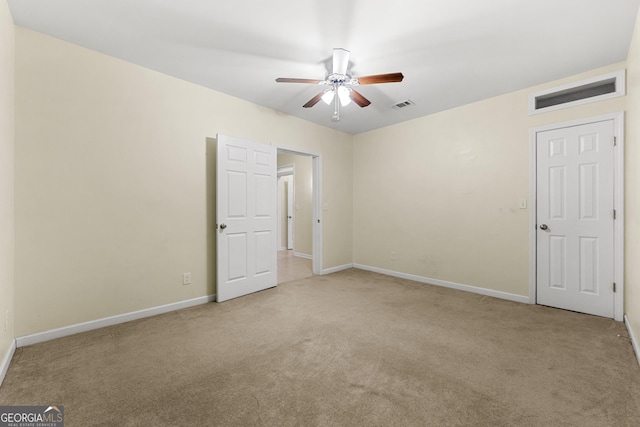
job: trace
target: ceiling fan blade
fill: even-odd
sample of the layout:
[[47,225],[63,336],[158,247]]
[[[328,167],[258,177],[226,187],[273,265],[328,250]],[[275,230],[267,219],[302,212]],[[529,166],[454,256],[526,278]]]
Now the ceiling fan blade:
[[403,73],[399,72],[397,73],[393,73],[374,75],[368,76],[358,77],[359,85],[376,84],[383,83],[400,82],[404,79]]
[[340,48],[333,48],[333,74],[346,75],[349,62],[350,51]]
[[308,79],[296,78],[278,78],[277,77],[276,82],[293,83],[304,83],[315,84],[319,84],[323,82],[323,80]]
[[365,107],[371,104],[371,102],[366,98],[358,92],[352,89],[350,91],[350,97],[352,101],[361,107]]
[[321,92],[308,101],[307,103],[303,105],[303,108],[308,108],[312,107],[320,101],[324,92]]

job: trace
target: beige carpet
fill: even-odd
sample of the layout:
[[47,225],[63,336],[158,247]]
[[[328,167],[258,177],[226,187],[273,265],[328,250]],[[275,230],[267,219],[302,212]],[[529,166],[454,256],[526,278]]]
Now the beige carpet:
[[519,304],[354,270],[291,282],[270,290],[220,304],[214,303],[18,349],[0,392],[0,405],[65,405],[66,426],[409,426],[636,426],[640,425],[640,371],[622,323],[544,307]]

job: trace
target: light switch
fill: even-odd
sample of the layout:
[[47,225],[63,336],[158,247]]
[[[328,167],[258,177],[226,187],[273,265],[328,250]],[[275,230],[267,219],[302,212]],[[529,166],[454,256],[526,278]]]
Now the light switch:
[[323,205],[323,211],[327,211],[329,210],[328,205],[329,204],[325,203]]
[[519,199],[519,209],[527,209],[527,200],[525,199]]

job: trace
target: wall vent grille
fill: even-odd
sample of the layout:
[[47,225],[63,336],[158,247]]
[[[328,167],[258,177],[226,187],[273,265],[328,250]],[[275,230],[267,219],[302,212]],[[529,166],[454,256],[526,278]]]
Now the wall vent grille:
[[529,97],[529,113],[534,114],[566,108],[625,95],[625,71],[621,70],[616,72],[603,75],[594,78],[588,79],[530,94]]

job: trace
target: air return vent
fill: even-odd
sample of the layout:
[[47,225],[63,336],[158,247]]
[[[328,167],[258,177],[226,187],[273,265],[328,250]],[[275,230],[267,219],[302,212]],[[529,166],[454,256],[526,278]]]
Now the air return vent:
[[561,86],[530,94],[529,97],[529,114],[535,114],[565,108],[625,95],[625,70],[615,72]]
[[405,100],[392,105],[392,108],[396,109],[400,109],[415,105],[415,104],[413,101],[409,100]]

